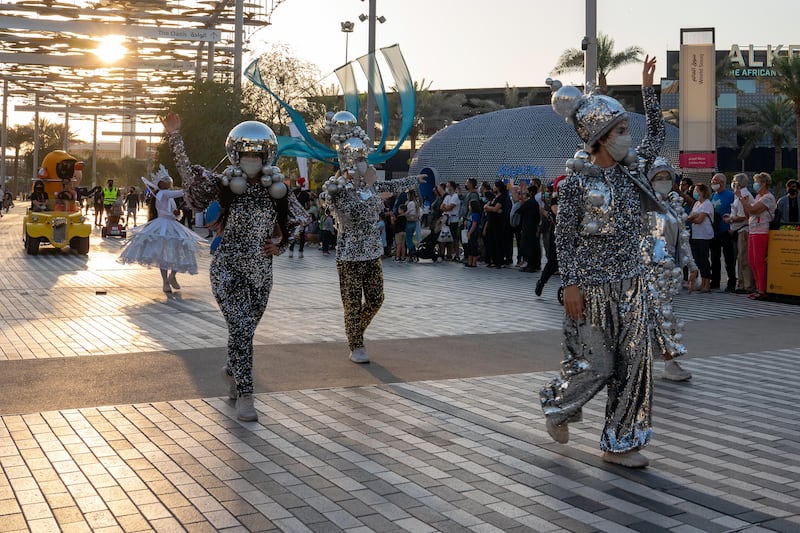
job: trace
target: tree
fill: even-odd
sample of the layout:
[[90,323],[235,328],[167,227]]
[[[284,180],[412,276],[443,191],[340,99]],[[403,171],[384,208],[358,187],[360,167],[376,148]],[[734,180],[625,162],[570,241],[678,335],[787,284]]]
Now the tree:
[[760,104],[755,104],[751,107],[741,111],[740,115],[741,121],[737,130],[746,138],[739,157],[744,160],[753,148],[766,138],[771,142],[774,149],[775,170],[782,168],[782,150],[783,146],[792,142],[795,134],[795,117],[792,111],[792,104],[789,100],[782,98],[777,98]]
[[797,159],[798,175],[800,175],[800,56],[794,55],[795,56],[777,58],[773,63],[773,69],[776,73],[776,76],[769,79],[770,85],[775,92],[787,98],[792,103],[792,107],[795,117],[795,138],[797,150]]
[[[619,52],[614,51],[614,40],[605,34],[599,33],[598,37],[597,70],[599,91],[606,93],[608,89],[607,78],[608,74],[622,66],[642,61],[641,57],[644,52],[640,46],[631,46]],[[585,67],[585,52],[575,48],[571,48],[564,51],[559,58],[557,63],[551,73],[555,75],[573,71],[582,71]]]
[[[462,94],[451,95],[441,91],[430,91],[432,82],[428,82],[423,78],[420,82],[414,81],[415,98],[416,102],[414,120],[409,135],[409,140],[411,145],[410,156],[413,160],[416,149],[416,144],[420,135],[429,135],[438,131],[454,121],[464,118],[466,112],[465,105],[468,99]],[[399,98],[396,104],[399,113]]]
[[32,147],[34,138],[32,129],[27,125],[10,126],[7,130],[7,147],[12,148],[15,150],[13,175],[14,177],[14,194],[16,195],[21,189],[25,181],[20,175],[20,168],[19,164],[22,149]]
[[[292,49],[284,44],[277,44],[259,57],[259,65],[260,73],[265,84],[269,89],[290,106],[302,114],[309,128],[319,131],[324,129],[324,118],[327,109],[316,100],[325,94],[325,90],[319,83],[321,76],[318,68],[311,63],[292,56]],[[255,85],[248,83],[243,87],[243,102],[247,109],[259,120],[270,126],[277,135],[289,135],[289,127],[290,117],[277,101],[268,93]]]

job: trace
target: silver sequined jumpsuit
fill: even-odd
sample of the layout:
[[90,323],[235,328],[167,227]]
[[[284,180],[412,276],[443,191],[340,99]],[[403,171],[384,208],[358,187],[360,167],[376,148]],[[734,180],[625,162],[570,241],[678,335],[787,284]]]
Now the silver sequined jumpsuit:
[[[272,257],[263,253],[262,248],[272,238],[277,221],[277,214],[267,188],[259,184],[249,184],[245,193],[233,196],[221,241],[214,254],[210,267],[210,276],[212,291],[228,326],[227,365],[235,380],[238,394],[252,393],[253,336],[265,311],[273,282]],[[167,135],[182,182],[186,200],[194,209],[203,210],[214,200],[219,200],[222,176],[189,162],[180,133],[174,132]],[[290,236],[295,228],[309,223],[308,215],[290,191],[288,196],[289,212],[288,229]]]
[[[608,389],[605,424],[600,442],[601,450],[620,453],[647,446],[651,436],[652,358],[647,301],[642,264],[641,244],[645,229],[644,208],[661,209],[655,202],[652,189],[645,178],[617,164],[593,176],[574,174],[563,181],[559,189],[559,213],[556,230],[557,257],[563,286],[578,285],[584,298],[585,314],[578,322],[565,314],[562,373],[539,392],[544,413],[556,424],[579,420],[582,406],[604,387]],[[665,133],[658,100],[651,86],[643,89],[648,132],[637,150],[638,155],[646,160],[645,173],[662,147]],[[600,194],[605,201],[596,205]]]

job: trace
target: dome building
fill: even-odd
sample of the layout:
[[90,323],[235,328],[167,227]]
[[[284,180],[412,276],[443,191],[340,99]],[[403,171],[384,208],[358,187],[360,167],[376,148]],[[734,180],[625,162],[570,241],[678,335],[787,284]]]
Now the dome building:
[[[410,175],[425,173],[434,177],[436,183],[452,181],[463,184],[468,177],[475,177],[479,182],[510,178],[527,181],[537,177],[546,184],[565,172],[565,161],[583,146],[574,128],[555,112],[549,104],[496,111],[476,116],[459,122],[437,132],[417,151],[410,165]],[[667,124],[665,143],[660,154],[677,166],[679,157],[678,144],[678,128]],[[645,117],[641,114],[628,112],[629,128],[635,147],[645,135]]]

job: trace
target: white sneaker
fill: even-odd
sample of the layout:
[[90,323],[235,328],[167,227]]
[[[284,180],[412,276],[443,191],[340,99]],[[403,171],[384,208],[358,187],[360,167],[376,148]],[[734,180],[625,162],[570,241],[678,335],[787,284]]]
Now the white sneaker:
[[631,468],[643,468],[649,466],[649,459],[636,449],[621,453],[615,453],[604,451],[601,457],[603,461]]
[[224,383],[228,388],[228,396],[230,400],[236,400],[238,395],[236,387],[236,383],[234,377],[228,373],[228,369],[227,365],[221,368],[221,376]]
[[288,257],[291,258],[293,258],[294,255],[293,251],[290,250],[289,253]]
[[243,421],[257,421],[259,418],[254,406],[254,399],[252,393],[246,393],[238,396],[236,401],[237,419]]
[[566,444],[569,440],[569,432],[567,423],[557,424],[553,423],[551,417],[546,417],[546,428],[548,433],[555,442],[562,444]]
[[303,258],[304,256],[303,252],[301,251],[299,252],[298,253],[298,258]]
[[677,361],[673,359],[674,360],[665,361],[664,371],[661,378],[672,381],[687,381],[692,378],[692,374],[687,370],[683,369]]
[[364,347],[360,347],[352,351],[349,356],[350,361],[355,363],[362,364],[369,363],[370,361],[369,357]]

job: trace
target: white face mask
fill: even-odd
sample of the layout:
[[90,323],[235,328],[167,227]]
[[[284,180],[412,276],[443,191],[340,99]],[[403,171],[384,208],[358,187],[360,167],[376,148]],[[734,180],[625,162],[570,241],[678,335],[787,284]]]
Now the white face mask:
[[711,186],[712,190],[716,192],[717,191],[720,189],[720,185],[717,183],[713,183],[715,184],[711,184]]
[[606,149],[611,157],[616,161],[620,161],[625,158],[632,143],[631,135],[617,135],[612,139],[610,138],[605,145]]
[[259,175],[262,171],[263,163],[260,157],[246,156],[242,156],[240,159],[239,165],[245,175],[247,175],[249,178],[253,178]]
[[357,161],[355,167],[356,165],[356,169],[361,176],[364,176],[368,168],[368,165],[366,161]]
[[662,197],[666,197],[672,189],[672,182],[663,180],[653,181],[652,183],[654,190],[662,195]]

